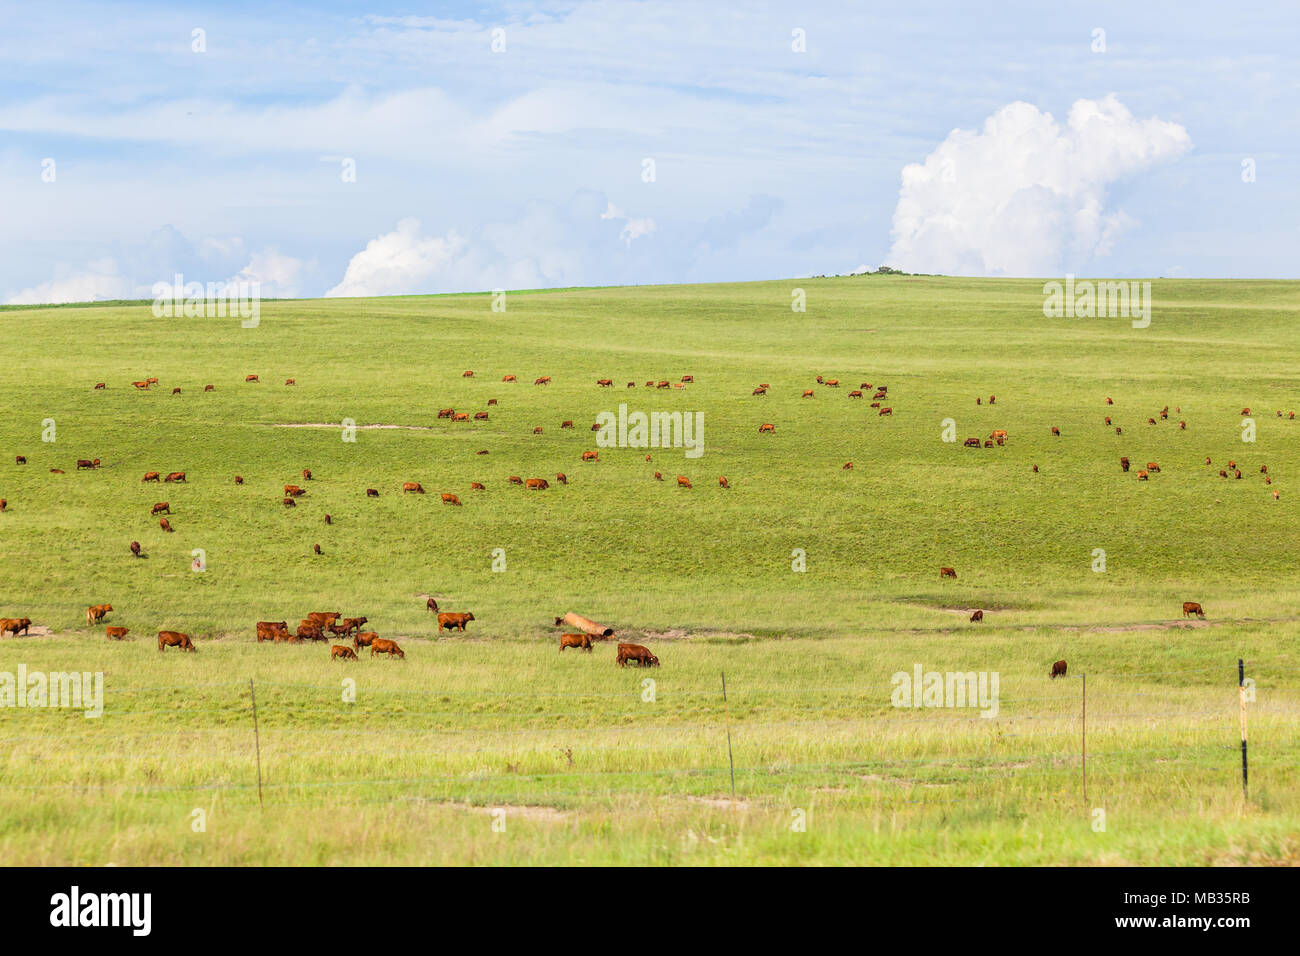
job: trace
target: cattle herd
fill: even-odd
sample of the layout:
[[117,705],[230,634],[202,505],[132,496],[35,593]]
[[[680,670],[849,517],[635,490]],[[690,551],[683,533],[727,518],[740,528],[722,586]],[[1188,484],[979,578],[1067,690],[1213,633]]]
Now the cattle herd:
[[[311,612],[292,631],[286,621],[256,623],[256,640],[282,643],[328,642],[332,638],[351,638],[351,643],[331,646],[331,660],[356,660],[360,649],[370,647],[370,655],[381,654],[400,659],[406,656],[396,642],[364,629],[367,617],[343,618],[339,612]],[[861,400],[868,391],[879,416],[893,417],[888,386],[865,382],[847,392],[849,400]],[[658,658],[640,644],[617,643],[617,665],[659,666]],[[304,468],[300,478],[283,485],[282,507],[292,508],[309,493],[303,485],[314,480],[311,468]],[[559,652],[571,648],[591,653],[595,642],[610,640],[607,634],[561,633]],[[195,652],[194,640],[184,632],[158,631],[159,652],[169,647]],[[962,447],[987,449],[1006,445],[1010,439],[1007,429],[994,429],[986,438],[966,437]],[[438,630],[465,632],[468,623],[475,620],[473,613],[437,613]],[[449,406],[438,411],[437,418],[457,422],[489,420],[488,410],[459,411]],[[188,484],[186,471],[145,471],[141,483]],[[522,486],[526,491],[548,491],[552,486],[548,478],[509,475],[505,483]],[[30,618],[0,618],[0,637],[30,633]],[[172,532],[170,500],[154,503],[149,517],[158,516],[162,532]],[[840,380],[817,375],[815,386],[801,389],[801,398],[816,399],[818,387],[838,389]],[[686,374],[675,384],[665,379],[645,381],[645,387],[683,389],[694,382],[694,375]],[[87,624],[100,624],[114,610],[111,604],[88,607],[86,614]],[[1137,471],[1137,480],[1148,481],[1162,471],[1158,462],[1151,461]],[[1242,470],[1234,459],[1218,472],[1220,478],[1242,479]],[[76,471],[100,470],[101,458],[77,459]],[[106,633],[109,640],[125,640],[130,629],[107,624]],[[1147,425],[1157,427],[1171,418],[1167,404],[1158,414],[1147,417]],[[1183,616],[1206,617],[1199,602],[1184,602]],[[426,494],[419,480],[401,484],[401,494]],[[130,383],[139,391],[147,391],[160,382],[155,376]],[[463,504],[457,493],[440,492],[441,502],[456,507]],[[765,381],[752,389],[751,397],[765,397],[773,386]],[[581,462],[599,463],[599,452],[592,450],[581,452]],[[1112,415],[1104,416],[1104,424],[1118,435],[1124,434]],[[695,487],[688,476],[677,475],[676,487],[689,490]],[[759,434],[776,434],[776,423],[763,422],[758,425]],[[1052,665],[1051,677],[1065,676],[1065,660]],[[129,551],[136,557],[146,557],[139,541],[131,541]],[[957,579],[956,568],[943,565],[939,577]],[[1267,464],[1259,465],[1265,486],[1273,485]],[[976,608],[970,616],[971,623],[983,622],[985,611]],[[551,384],[551,376],[538,376],[533,382],[537,387]],[[1128,455],[1118,459],[1123,473],[1131,471]],[[612,388],[613,378],[599,378],[597,388]],[[470,491],[487,491],[484,481],[472,481]],[[500,380],[506,384],[518,383],[517,375],[507,374]],[[556,472],[556,484],[568,485],[566,473]],[[379,489],[365,488],[364,497],[379,498]],[[259,383],[259,375],[249,373],[244,380],[247,384]],[[718,476],[719,488],[731,489],[726,476]],[[429,611],[438,612],[436,601],[429,597],[426,606]],[[575,428],[574,419],[564,419],[561,429]],[[18,466],[27,465],[26,455],[18,454],[15,459]],[[1049,433],[1060,439],[1061,427],[1052,425]],[[1186,420],[1178,419],[1178,430],[1187,431]],[[0,513],[11,503],[0,497]],[[534,435],[543,434],[543,425],[531,428]],[[461,376],[469,380],[476,373],[467,369]],[[234,484],[244,486],[243,476],[235,475]],[[93,389],[105,390],[108,383],[98,382]],[[996,396],[989,395],[987,405],[996,406]],[[489,398],[487,407],[498,406],[497,398]],[[661,472],[653,471],[654,480],[665,480]],[[842,464],[842,470],[852,470],[853,461]],[[319,543],[312,548],[317,556],[323,553]],[[626,388],[637,388],[637,381],[627,381]],[[285,386],[295,386],[295,378],[287,378]],[[1209,469],[1213,460],[1207,456],[1203,464]],[[62,468],[50,468],[53,473],[66,474]],[[331,515],[325,514],[324,524],[332,524]],[[976,405],[984,404],[983,395],[975,398]],[[1114,406],[1114,399],[1107,397],[1104,404]],[[216,390],[210,383],[202,391]],[[1249,406],[1240,414],[1250,416]],[[1285,416],[1294,421],[1294,411]],[[171,394],[181,394],[179,386]]]

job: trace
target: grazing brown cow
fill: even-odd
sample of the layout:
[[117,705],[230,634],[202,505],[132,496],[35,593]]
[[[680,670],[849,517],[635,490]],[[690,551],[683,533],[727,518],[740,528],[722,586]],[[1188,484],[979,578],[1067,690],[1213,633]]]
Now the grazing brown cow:
[[854,466],[852,461],[848,461],[842,466],[842,470],[852,470]]
[[1179,424],[1179,429],[1181,430],[1185,430],[1186,428],[1186,422],[1184,421],[1180,421]]
[[490,398],[487,403],[489,407],[496,406],[498,405],[498,400],[494,398]]
[[831,379],[823,383],[830,387],[839,387],[839,383],[838,379]]
[[438,612],[438,606],[434,597],[431,596],[426,599],[426,610],[432,612]]
[[985,440],[984,445],[985,448],[990,448],[994,447],[994,442],[991,440]]
[[204,386],[204,393],[214,391],[214,385],[210,384]]
[[404,653],[395,641],[376,637],[372,641],[370,645],[370,656],[373,656],[377,653],[390,655],[390,656],[404,659]]
[[770,389],[771,385],[768,383],[760,383],[758,387],[764,390]]
[[1000,438],[1004,439],[1008,438],[1008,432],[1005,430],[995,430],[990,434],[989,438],[994,439]]
[[804,390],[801,397],[803,398],[814,397],[814,390]]
[[983,622],[983,610],[977,608],[972,614],[970,618],[970,622]]
[[86,619],[88,624],[96,624],[103,620],[113,609],[110,603],[89,607],[86,612]]
[[549,489],[549,484],[545,478],[531,478],[526,480],[525,485],[526,489],[531,490],[545,490]]
[[575,427],[573,420],[566,420],[562,422],[561,426],[562,430],[566,428],[571,429]]
[[325,641],[324,627],[319,624],[303,621],[298,627],[296,633],[296,637],[300,640]]
[[474,376],[474,372],[471,370],[467,370],[462,373],[462,377],[469,378]]
[[1260,474],[1267,474],[1268,470],[1267,465],[1261,465],[1260,470]]
[[719,486],[725,489],[729,489],[729,482],[725,476],[719,476]]
[[977,438],[969,438],[964,441],[964,447],[974,447],[979,448],[981,445],[981,441]]
[[535,380],[534,385],[549,385],[551,382],[551,376],[541,376]]
[[765,395],[768,389],[765,388],[760,387],[753,390],[752,395],[756,396]]
[[106,626],[106,639],[111,640],[123,640],[129,632],[129,628],[120,626]]
[[1006,440],[1003,436],[998,436],[995,440],[996,445],[1000,447],[1005,445]]
[[656,388],[663,389],[670,387],[670,383],[666,380],[661,380],[656,383]]
[[1202,618],[1206,617],[1201,605],[1196,602],[1185,602],[1182,604],[1183,616],[1187,617],[1193,614],[1197,615]]
[[990,405],[995,404],[996,400],[996,398],[994,395],[990,395],[989,399],[989,403]]
[[660,472],[656,471],[654,474],[654,479],[658,481],[662,481],[664,480]]
[[1227,477],[1227,473],[1224,469],[1219,471],[1219,476],[1226,479]]
[[565,473],[556,473],[556,479],[558,483],[567,485],[567,477]]
[[358,660],[357,656],[353,648],[348,647],[344,645],[333,645],[331,648],[331,660],[339,659],[342,660]]
[[1242,478],[1242,474],[1240,470],[1236,470],[1234,474],[1235,479],[1239,480]]
[[[98,390],[101,389],[106,389],[106,383],[102,382],[94,384],[94,389]],[[1279,411],[1279,417],[1281,414]]]
[[977,396],[976,403],[978,405],[982,405],[982,398],[978,397]]
[[1122,434],[1122,427],[1118,426],[1115,427],[1115,432],[1118,436]]
[[629,381],[626,386],[628,388],[635,388],[637,384],[633,381]]
[[1130,467],[1130,461],[1128,457],[1121,457],[1120,461],[1121,467],[1123,472],[1128,472]]
[[823,376],[819,375],[816,377],[816,381],[818,384],[822,384],[824,380]]
[[77,461],[76,468],[78,470],[99,468],[100,463],[100,459],[97,458],[92,460],[88,460],[82,459]]
[[521,485],[523,484],[523,479],[518,476],[512,476],[514,475],[508,477],[508,483],[512,484]]
[[151,384],[146,381],[136,381],[132,383],[135,388],[139,390],[148,390]]
[[455,629],[464,632],[468,622],[475,620],[473,613],[439,613],[438,617],[439,629]]
[[863,394],[861,390],[853,390],[848,393],[848,397],[852,399],[854,398],[859,399],[863,398]]
[[16,455],[16,465],[25,465],[27,462],[27,458],[23,455]]
[[165,532],[173,534],[174,530],[170,525],[168,518],[164,517],[159,519],[160,528]]
[[303,469],[301,473],[303,480],[312,480],[312,473],[310,469]]
[[1161,471],[1160,467],[1157,463],[1153,462],[1148,462],[1146,467],[1149,472],[1154,473],[1158,473]]
[[693,487],[689,479],[683,476],[676,476],[676,483],[678,487],[683,487],[689,489]]
[[265,641],[275,641],[281,635],[287,637],[288,633],[287,622],[283,621],[277,622],[264,622],[260,621],[256,623],[256,634],[258,643]]
[[1032,468],[1033,473],[1039,473],[1039,468],[1035,463]]
[[455,413],[452,417],[453,422],[469,421],[469,413]]
[[244,480],[242,476],[236,475],[234,481],[235,485],[244,485]]
[[296,501],[291,497],[284,497],[282,501],[283,506],[287,508],[296,508]]
[[456,494],[449,493],[441,493],[441,503],[456,506],[462,506],[462,503]]
[[181,394],[181,390],[182,391],[180,387],[174,387],[172,393],[173,395],[180,394]]
[[284,487],[284,495],[295,498],[300,497],[306,494],[306,490],[299,486],[291,484],[286,484]]
[[169,502],[161,502],[154,505],[151,510],[151,516],[165,512],[170,515]]
[[358,632],[354,637],[353,642],[353,646],[358,650],[363,647],[371,646],[374,640],[378,638],[377,632]]
[[1050,675],[1049,675],[1052,680],[1058,676],[1066,677],[1067,669],[1067,662],[1064,660],[1059,660],[1053,663]]
[[559,648],[560,654],[567,648],[571,647],[580,649],[587,652],[592,652],[592,644],[591,637],[584,633],[570,633],[560,635]]
[[1252,413],[1249,407],[1244,407],[1241,411],[1241,415],[1248,416]]
[[694,378],[692,374],[682,375],[681,382],[686,383],[694,383]]
[[886,398],[886,393],[883,391],[878,391],[873,394],[873,400],[882,400]]
[[316,555],[322,555],[323,552],[319,544],[315,543],[313,546],[313,553]]
[[1112,419],[1110,416],[1106,416],[1105,419],[1105,424],[1110,427],[1113,423],[1112,424]]
[[481,483],[476,481],[472,481],[470,486],[471,490],[485,490],[485,486]]
[[1051,429],[1051,433],[1055,436],[1060,437],[1060,431],[1058,427],[1052,425]]
[[517,382],[517,377],[513,374],[507,374],[503,376],[502,383],[510,383]]
[[878,414],[881,416],[892,416],[892,407],[884,407],[880,409]]
[[604,378],[606,379],[598,379],[596,384],[600,387],[610,387],[613,385],[613,381],[610,379]]
[[941,578],[956,578],[957,576],[955,569],[951,567],[941,567]]
[[581,460],[585,462],[588,461],[598,461],[598,452],[594,451],[586,451],[582,453]]
[[141,547],[138,541],[131,541],[130,550],[133,555],[140,558],[142,555]]
[[369,487],[366,491],[366,497],[379,497],[379,492],[375,489]]
[[248,383],[255,382],[259,382],[259,377],[255,374],[247,375],[245,381]]
[[27,618],[20,618],[16,619],[7,619],[0,623],[0,637],[8,633],[17,636],[20,632],[26,634],[30,635],[31,620]]
[[7,507],[7,501],[4,499],[0,499],[0,512],[4,512]]
[[1149,480],[1149,474],[1147,470],[1140,470],[1137,474],[1137,478],[1142,481],[1146,481]]
[[402,491],[404,493],[411,493],[424,494],[425,492],[420,483],[416,482],[407,482],[403,484]]
[[660,666],[659,660],[645,646],[628,643],[619,643],[616,660],[616,664],[621,667],[626,667],[629,661],[635,662],[639,666]]
[[1106,399],[1106,404],[1109,405],[1113,405],[1114,403],[1112,398],[1108,397]]
[[55,468],[51,468],[49,472],[56,474],[65,474],[65,471],[63,469]]
[[775,425],[771,423],[762,423],[757,431],[761,434],[764,433],[774,433],[775,429]]
[[164,480],[166,482],[173,482],[186,483],[186,476],[185,472],[174,472],[168,474]]
[[331,622],[328,628],[335,634],[348,634],[354,632],[359,632],[361,628],[369,619],[364,616],[359,617],[343,619],[341,623]]
[[168,647],[175,647],[183,651],[197,652],[189,636],[183,633],[171,631],[158,631],[158,650],[162,652]]
[[328,513],[324,515],[324,523],[327,525],[332,525],[332,516]]
[[1149,418],[1147,422],[1151,425],[1155,425],[1156,423],[1155,419],[1153,418]]
[[1235,460],[1229,460],[1227,467],[1230,469],[1236,469],[1237,467]]
[[437,414],[437,418],[441,419],[445,418],[450,419],[455,413],[454,408],[446,408],[440,410]]
[[474,414],[474,420],[478,421],[481,420],[489,420],[489,413],[485,411],[481,411]]

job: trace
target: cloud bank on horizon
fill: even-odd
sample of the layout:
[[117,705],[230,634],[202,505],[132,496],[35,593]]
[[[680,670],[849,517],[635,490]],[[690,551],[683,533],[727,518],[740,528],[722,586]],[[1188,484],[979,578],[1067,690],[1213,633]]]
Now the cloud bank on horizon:
[[922,163],[905,166],[892,229],[893,242],[886,264],[904,271],[972,276],[1044,276],[1080,268],[1111,249],[1122,231],[1137,224],[1121,210],[1106,209],[1107,188],[1116,182],[1181,156],[1192,147],[1190,136],[1181,125],[1152,118],[1140,122],[1111,94],[1101,100],[1080,99],[1071,106],[1065,127],[1029,103],[1015,102],[1003,107],[985,121],[982,131],[954,130]]
[[1089,3],[1086,17],[1047,14],[1010,4],[979,11],[957,1],[889,10],[835,2],[796,9],[760,1],[736,11],[682,1],[568,0],[561,4],[451,1],[437,18],[340,0],[314,11],[238,0],[213,8],[143,1],[127,7],[83,6],[76,17],[37,4],[9,18],[0,51],[0,302],[36,303],[148,297],[157,282],[259,281],[264,297],[356,296],[537,287],[744,281],[866,271],[884,263],[908,271],[967,275],[1300,276],[1300,80],[1291,67],[1300,19],[1267,5],[1240,19],[1190,7],[1175,18],[1117,0]]

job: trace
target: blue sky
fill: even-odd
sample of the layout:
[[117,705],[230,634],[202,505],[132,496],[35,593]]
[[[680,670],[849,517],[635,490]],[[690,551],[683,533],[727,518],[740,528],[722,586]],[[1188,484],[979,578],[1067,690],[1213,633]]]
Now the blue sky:
[[[847,272],[888,262],[911,270],[983,275],[1300,276],[1300,10],[1293,3],[1226,5],[1112,3],[715,4],[599,3],[430,4],[5,4],[0,62],[0,303],[139,296],[177,272],[194,281],[258,278],[266,295],[379,294],[566,285],[746,280]],[[1254,160],[1254,182],[1243,182],[1242,161]]]

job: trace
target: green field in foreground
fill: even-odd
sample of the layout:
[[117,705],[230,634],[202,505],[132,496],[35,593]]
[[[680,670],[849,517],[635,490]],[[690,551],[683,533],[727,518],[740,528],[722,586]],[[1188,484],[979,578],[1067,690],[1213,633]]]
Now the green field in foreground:
[[[0,311],[0,617],[31,617],[38,635],[0,640],[0,669],[103,671],[105,716],[0,708],[0,860],[39,863],[1294,863],[1300,855],[1297,531],[1300,525],[1300,284],[1268,281],[1154,281],[1152,320],[1044,318],[1041,281],[875,277],[509,294],[504,314],[484,295],[266,302],[256,329],[232,319],[158,319],[143,305]],[[406,649],[407,659],[331,663],[323,645],[255,645],[255,620],[296,620],[317,609],[359,614]],[[601,448],[598,463],[590,423],[625,402],[631,411],[703,413],[704,455],[692,460],[679,448]],[[999,710],[891,707],[891,674],[923,669],[999,674]],[[646,673],[615,668],[612,644],[557,656],[552,617],[573,609],[650,645],[664,665]],[[1241,802],[1236,660],[1258,684],[1250,709],[1252,802]],[[423,596],[477,617],[464,635],[438,637]],[[111,645],[85,623],[85,607],[104,602],[135,640]],[[150,638],[161,628],[193,634],[199,653],[158,655]],[[888,386],[889,418],[847,393],[862,383]],[[256,680],[263,780],[260,810],[248,678]],[[1081,674],[1087,673],[1088,800],[1083,796]],[[141,484],[145,471],[186,471],[186,485]],[[444,407],[491,414],[486,422],[437,420]],[[997,428],[1010,433],[1004,448],[963,448]],[[544,493],[507,484],[508,475],[551,479]],[[163,533],[149,507],[166,499],[175,533]],[[280,504],[286,482],[308,487],[295,509]],[[1208,619],[1183,622],[1184,600],[1202,602]],[[1047,680],[1055,659],[1070,661],[1067,680]],[[807,291],[807,312],[790,311],[793,288]],[[644,388],[693,375],[685,390]],[[356,702],[342,701],[344,677],[356,679]],[[735,760],[735,802],[727,760],[727,726]],[[75,472],[79,458],[101,458],[100,470]],[[1243,479],[1218,477],[1234,460]]]

